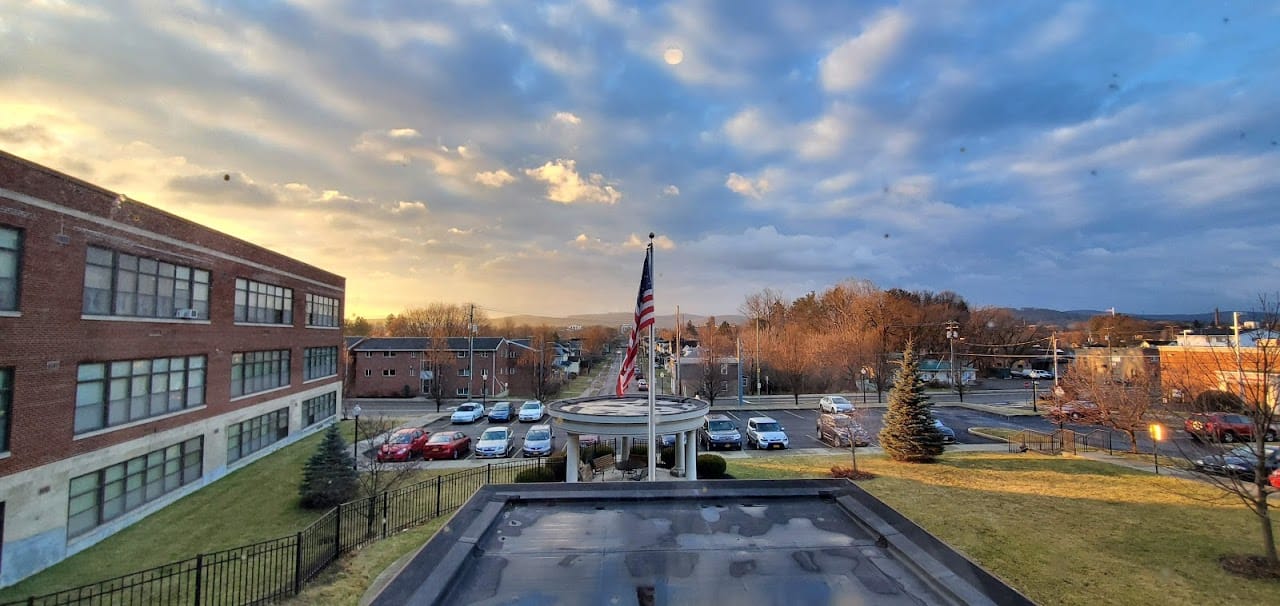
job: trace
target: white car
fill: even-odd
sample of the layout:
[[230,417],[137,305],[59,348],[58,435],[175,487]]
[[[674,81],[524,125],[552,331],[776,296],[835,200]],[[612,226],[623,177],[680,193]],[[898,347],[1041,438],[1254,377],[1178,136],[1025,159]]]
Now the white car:
[[647,380],[643,378],[640,378],[636,380],[637,389],[640,391],[648,391],[648,384]]
[[467,402],[460,405],[452,414],[450,418],[451,423],[474,423],[485,416],[485,408],[483,404],[474,402]]
[[747,423],[747,444],[757,449],[788,448],[789,440],[784,428],[775,420],[769,417],[751,417]]
[[541,402],[536,400],[530,400],[524,402],[521,406],[518,413],[518,420],[521,422],[536,422],[542,420],[546,413],[545,405]]
[[1025,370],[1025,377],[1032,379],[1052,379],[1053,377],[1052,373],[1045,370],[1033,369]]
[[854,408],[853,404],[843,396],[835,395],[828,395],[821,398],[819,404],[821,412],[828,413],[841,413],[852,412]]
[[480,458],[491,458],[506,457],[510,455],[514,446],[514,434],[508,427],[491,427],[483,432],[474,447],[475,457]]
[[554,448],[554,442],[553,433],[550,425],[542,424],[531,426],[524,439],[522,450],[522,454],[526,457],[535,456],[550,456]]

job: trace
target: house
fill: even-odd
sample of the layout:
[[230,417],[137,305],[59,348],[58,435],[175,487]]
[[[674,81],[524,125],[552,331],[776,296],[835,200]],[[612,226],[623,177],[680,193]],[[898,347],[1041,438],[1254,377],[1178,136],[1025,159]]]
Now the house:
[[350,392],[351,397],[414,397],[439,395],[446,398],[503,397],[514,386],[519,391],[530,380],[529,359],[536,360],[539,351],[530,346],[531,339],[508,339],[501,337],[450,337],[438,339],[427,337],[372,337],[358,340],[348,348]]
[[8,154],[0,155],[0,408],[0,586],[10,585],[90,546],[232,471],[324,427],[333,420],[343,398],[339,359],[345,278]]
[[706,352],[699,348],[686,348],[677,360],[680,395],[697,396],[703,399],[738,399],[743,392],[743,386],[739,381],[739,359],[732,356],[717,356],[713,359],[708,357]]
[[949,360],[923,359],[919,362],[919,368],[918,372],[921,382],[951,385],[958,371],[962,385],[976,385],[977,372],[975,368],[962,364],[953,372]]

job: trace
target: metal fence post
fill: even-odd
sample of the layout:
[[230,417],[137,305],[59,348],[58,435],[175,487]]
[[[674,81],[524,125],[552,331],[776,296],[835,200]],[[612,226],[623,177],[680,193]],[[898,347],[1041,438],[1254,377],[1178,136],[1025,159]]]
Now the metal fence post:
[[196,565],[194,589],[194,602],[195,606],[200,606],[202,599],[202,590],[203,580],[202,576],[203,568],[203,553],[196,555]]
[[384,540],[387,536],[388,528],[388,510],[389,492],[383,492],[382,522],[382,537]]
[[486,466],[486,479],[485,484],[491,484],[491,479],[492,463],[488,463]]
[[442,476],[436,476],[436,506],[435,517],[439,517],[441,514],[442,488]]
[[335,551],[335,558],[342,553],[341,537],[342,515],[342,504],[340,503],[337,507],[336,512],[335,535],[334,539]]
[[294,574],[294,581],[293,594],[297,595],[301,592],[302,586],[303,540],[303,534],[300,530],[295,536],[295,551]]

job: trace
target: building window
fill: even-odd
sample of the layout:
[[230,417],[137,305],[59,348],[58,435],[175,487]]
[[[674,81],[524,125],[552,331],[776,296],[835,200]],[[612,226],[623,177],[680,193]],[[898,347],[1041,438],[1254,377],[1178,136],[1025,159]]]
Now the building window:
[[396,370],[394,369],[384,369],[382,372],[382,376],[387,377],[396,376]]
[[368,377],[372,377],[372,373],[371,369],[365,369],[364,372],[364,376]]
[[18,307],[20,278],[20,257],[22,238],[22,231],[15,228],[0,226],[0,311],[16,311]]
[[227,462],[231,463],[262,449],[288,436],[288,408],[284,408],[238,423],[227,426]]
[[364,357],[367,358],[371,358],[373,352],[366,351],[365,353],[364,351]]
[[305,297],[306,313],[306,326],[339,327],[338,315],[339,303],[338,299],[308,293]]
[[99,470],[70,479],[67,536],[78,536],[200,478],[202,474],[203,437],[196,437]]
[[469,396],[469,387],[460,387],[456,389],[456,395],[461,397],[465,397]]
[[335,416],[337,408],[337,392],[329,392],[303,401],[303,408],[302,421],[303,427],[309,427],[319,422],[329,418]]
[[278,350],[232,353],[231,396],[236,397],[290,385],[290,350]]
[[235,321],[239,322],[265,324],[292,325],[292,289],[237,277],[235,296]]
[[489,352],[480,352],[479,355],[480,358],[488,358],[489,356]]
[[387,358],[395,357],[396,353],[392,351],[385,351],[383,352],[382,353],[382,357]]
[[14,368],[0,368],[0,452],[8,452],[10,448],[10,435]]
[[205,401],[206,358],[202,356],[190,356],[79,364],[77,371],[77,386],[74,425],[74,433],[82,433],[127,423],[203,405]]
[[458,358],[463,358],[467,357],[467,353],[468,352],[460,351],[456,354]]
[[101,248],[88,246],[86,256],[83,314],[162,318],[209,319],[210,272],[204,270]]
[[466,368],[461,368],[457,370],[459,378],[460,377],[469,377],[470,375],[470,370]]
[[336,375],[337,373],[338,347],[332,347],[304,348],[304,380],[308,380]]

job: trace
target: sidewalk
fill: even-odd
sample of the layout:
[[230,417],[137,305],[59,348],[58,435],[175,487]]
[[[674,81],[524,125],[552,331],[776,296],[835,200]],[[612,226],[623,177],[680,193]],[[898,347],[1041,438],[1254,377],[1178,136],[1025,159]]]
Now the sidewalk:
[[[736,399],[718,398],[712,405],[712,411],[731,411],[739,409],[764,410],[797,410],[818,408],[818,395],[801,395],[798,406],[793,396],[789,395],[748,396],[740,406]],[[987,403],[961,402],[957,400],[933,400],[933,405],[939,407],[957,407],[1009,417],[1016,416],[1040,416],[1043,411],[1036,411],[1026,402],[1003,402]],[[858,408],[887,408],[887,402],[868,401],[864,403],[860,398],[846,396]]]

